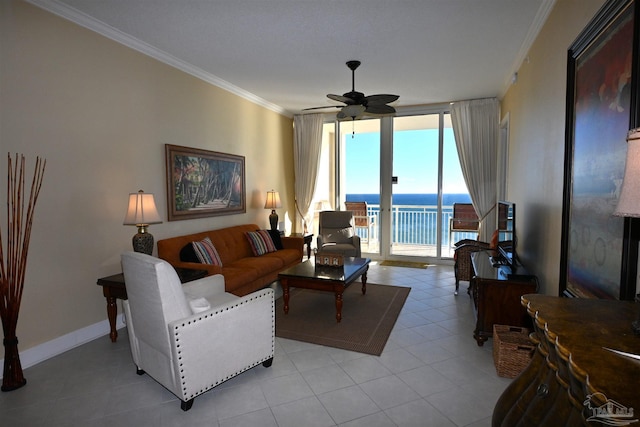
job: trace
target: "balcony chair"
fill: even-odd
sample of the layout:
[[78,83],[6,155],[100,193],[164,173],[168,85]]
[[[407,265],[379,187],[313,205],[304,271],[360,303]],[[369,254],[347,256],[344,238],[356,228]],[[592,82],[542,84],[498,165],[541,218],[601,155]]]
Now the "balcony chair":
[[355,230],[353,212],[347,211],[323,211],[319,213],[319,231],[317,239],[317,247],[319,253],[325,252],[341,254],[350,257],[361,257],[360,237],[355,234]]
[[267,288],[240,298],[225,291],[223,275],[214,275],[182,285],[174,268],[164,260],[136,252],[124,252],[121,257],[128,298],[123,303],[132,356],[139,375],[146,373],[180,399],[182,410],[190,410],[195,397],[261,363],[266,367],[270,366],[274,358],[275,325],[273,289]]
[[479,220],[472,203],[454,203],[453,208],[452,217],[450,218],[449,231],[449,243],[453,242],[452,238],[453,232],[461,232],[466,233],[473,232],[477,233],[479,228]]
[[367,202],[345,202],[345,207],[347,211],[351,211],[353,213],[354,223],[356,230],[359,228],[363,228],[367,230],[367,242],[371,241],[372,229],[374,224],[375,216],[369,216],[368,213]]

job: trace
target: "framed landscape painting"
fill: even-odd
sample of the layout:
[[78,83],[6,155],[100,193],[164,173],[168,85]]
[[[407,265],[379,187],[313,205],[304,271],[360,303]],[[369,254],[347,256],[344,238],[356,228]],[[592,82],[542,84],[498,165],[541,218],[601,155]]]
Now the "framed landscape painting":
[[632,86],[632,66],[634,59],[634,45],[635,2],[631,0],[615,0],[607,2],[570,48],[568,60],[564,198],[560,288],[565,296],[610,299],[633,299],[636,281],[638,242],[633,243],[631,220],[613,215],[617,205],[624,172],[627,148],[626,135],[637,116]]
[[237,214],[246,212],[245,176],[245,160],[243,156],[234,155],[205,150],[165,144],[168,215],[169,221],[181,220],[221,215]]

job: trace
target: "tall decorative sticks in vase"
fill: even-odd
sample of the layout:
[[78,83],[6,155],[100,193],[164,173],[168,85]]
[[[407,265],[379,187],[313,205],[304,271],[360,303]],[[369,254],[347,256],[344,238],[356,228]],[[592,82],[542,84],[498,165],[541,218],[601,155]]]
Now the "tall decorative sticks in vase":
[[46,160],[37,159],[28,202],[25,210],[25,158],[16,154],[15,165],[10,155],[8,155],[7,202],[7,214],[6,241],[3,240],[2,232],[0,228],[0,316],[3,328],[5,353],[3,374],[2,391],[10,391],[21,387],[26,384],[19,358],[16,330],[18,315],[23,291],[27,257],[35,207],[42,183],[46,164]]

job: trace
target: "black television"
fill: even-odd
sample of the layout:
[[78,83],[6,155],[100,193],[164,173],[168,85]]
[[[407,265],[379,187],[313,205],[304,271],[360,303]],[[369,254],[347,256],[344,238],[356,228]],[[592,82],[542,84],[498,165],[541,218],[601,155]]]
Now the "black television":
[[515,203],[504,201],[498,201],[498,250],[501,256],[509,266],[517,266],[517,261],[516,248],[517,244],[516,223],[516,208]]

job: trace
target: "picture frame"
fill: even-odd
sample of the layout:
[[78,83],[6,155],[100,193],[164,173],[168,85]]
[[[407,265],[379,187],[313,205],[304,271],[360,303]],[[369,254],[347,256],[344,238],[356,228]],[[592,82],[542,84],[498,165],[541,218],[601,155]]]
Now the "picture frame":
[[560,295],[572,297],[633,300],[635,294],[638,254],[638,220],[614,216],[624,172],[627,151],[626,136],[628,131],[638,120],[636,70],[638,39],[636,26],[638,11],[634,0],[610,0],[602,7],[568,50],[565,146],[565,163],[560,273]]
[[241,156],[194,148],[175,145],[165,144],[166,176],[168,221],[184,220],[214,216],[246,213],[245,167],[245,157]]

